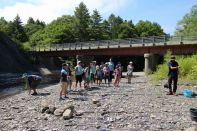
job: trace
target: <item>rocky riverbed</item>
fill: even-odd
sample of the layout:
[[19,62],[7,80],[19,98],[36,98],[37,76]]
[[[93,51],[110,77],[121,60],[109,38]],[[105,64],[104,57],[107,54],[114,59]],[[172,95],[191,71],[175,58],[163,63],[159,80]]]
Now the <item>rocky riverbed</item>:
[[[126,79],[122,79],[121,83],[119,88],[109,87],[104,84],[99,87],[95,85],[91,90],[75,91],[69,92],[68,99],[59,101],[59,85],[48,86],[45,88],[38,89],[39,95],[37,96],[32,96],[28,95],[27,91],[11,96],[5,98],[0,100],[0,131],[65,131],[76,130],[90,131],[99,130],[104,131],[108,130],[121,131],[125,130],[132,131],[157,131],[161,130],[168,131],[178,131],[185,130],[188,128],[197,126],[196,122],[191,121],[189,109],[192,107],[197,107],[197,98],[187,98],[182,95],[176,96],[166,96],[166,91],[163,87],[164,80],[156,86],[152,85],[149,77],[141,76],[136,76],[130,85],[126,84]],[[41,112],[43,105],[51,107],[55,107],[59,109],[68,105],[72,105],[76,112],[80,113],[80,115],[74,114],[71,119],[64,120],[62,116],[56,116],[52,114],[42,113]]]

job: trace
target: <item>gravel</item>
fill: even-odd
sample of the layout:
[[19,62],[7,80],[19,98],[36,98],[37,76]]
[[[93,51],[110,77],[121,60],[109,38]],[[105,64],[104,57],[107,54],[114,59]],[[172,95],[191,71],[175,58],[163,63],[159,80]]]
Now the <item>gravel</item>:
[[[141,75],[133,78],[130,85],[127,84],[125,78],[122,79],[119,88],[109,87],[103,83],[100,87],[94,85],[91,90],[75,91],[69,92],[68,98],[70,99],[59,101],[59,86],[58,84],[45,87],[45,88],[38,89],[39,95],[37,96],[32,96],[28,95],[27,91],[0,100],[0,127],[1,131],[15,130],[18,131],[58,131],[73,130],[92,131],[96,130],[105,131],[109,130],[120,131],[124,130],[127,131],[157,131],[161,130],[172,131],[180,131],[192,127],[196,127],[197,123],[191,120],[189,110],[192,107],[197,107],[197,98],[187,98],[182,95],[176,96],[166,96],[167,90],[163,88],[164,81],[162,81],[158,84],[156,86],[152,85],[150,78]],[[64,107],[68,104],[74,105],[76,111],[80,113],[80,115],[76,115],[71,119],[65,120],[61,117],[41,112],[43,105],[46,105],[58,108]],[[96,99],[99,105],[92,102]]]

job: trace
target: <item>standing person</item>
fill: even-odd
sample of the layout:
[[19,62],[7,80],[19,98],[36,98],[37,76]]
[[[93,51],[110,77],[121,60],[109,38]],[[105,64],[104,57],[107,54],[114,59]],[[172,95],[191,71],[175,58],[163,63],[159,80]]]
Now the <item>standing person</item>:
[[115,79],[114,83],[114,87],[119,87],[119,83],[121,78],[121,66],[120,68],[117,64],[115,71],[114,69],[114,75]]
[[108,86],[110,86],[110,70],[108,66],[108,63],[105,63],[105,65],[103,69],[103,77],[105,81],[105,85],[106,84],[106,80],[108,80]]
[[100,67],[100,69],[102,73],[101,83],[102,83],[104,72],[103,74],[103,69],[105,65],[104,66],[104,62],[101,62]]
[[101,86],[100,85],[102,80],[102,71],[99,66],[98,64],[96,67],[96,72],[95,76],[97,85]]
[[90,65],[90,73],[91,77],[90,75],[90,82],[92,86],[95,81],[96,67],[95,63],[93,62],[91,62]]
[[133,70],[134,68],[133,63],[134,62],[130,61],[128,67],[127,65],[127,70],[128,84],[132,83],[131,82],[131,79],[133,75]]
[[79,85],[81,89],[82,76],[83,72],[83,70],[81,66],[81,61],[78,61],[77,64],[76,68],[75,66],[75,71],[76,83],[75,88],[77,88],[77,85],[79,81]]
[[70,67],[70,64],[67,64],[68,68],[68,77],[69,75],[68,80],[68,85],[69,91],[71,91],[72,83],[72,71]]
[[40,76],[36,75],[29,75],[26,73],[22,75],[22,78],[26,80],[26,85],[29,89],[29,94],[30,94],[32,89],[33,91],[33,93],[31,95],[37,95],[37,93],[36,89],[39,84],[40,83],[42,78]]
[[114,69],[114,64],[112,60],[112,58],[110,58],[108,65],[110,72],[110,82],[112,82],[113,75]]
[[90,82],[90,76],[91,78],[90,71],[91,65],[89,64],[86,68],[85,66],[84,73],[84,88],[90,88],[89,84]]
[[[169,92],[168,91],[167,95],[173,95],[177,96],[176,92],[177,88],[178,74],[178,70],[179,66],[177,62],[175,60],[175,56],[171,56],[171,59],[169,63],[168,62],[168,67],[169,71],[168,74],[168,78]],[[172,88],[172,80],[173,82],[173,91]]]
[[[66,63],[63,63],[62,66],[61,74],[60,83],[61,85],[60,96],[59,100],[64,100],[65,97],[66,98],[68,98],[67,95],[68,80],[69,78],[69,71],[68,67]],[[63,97],[62,98],[63,95],[64,93],[64,98]]]

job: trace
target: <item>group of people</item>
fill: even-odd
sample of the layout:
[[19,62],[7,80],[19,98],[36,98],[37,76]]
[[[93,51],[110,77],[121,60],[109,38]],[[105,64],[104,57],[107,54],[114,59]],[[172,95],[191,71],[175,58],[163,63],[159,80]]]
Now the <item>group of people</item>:
[[[103,63],[102,61],[99,66],[95,61],[93,61],[85,65],[80,61],[78,61],[76,66],[75,66],[73,71],[74,73],[73,75],[72,71],[69,65],[65,63],[62,64],[61,76],[60,83],[61,83],[60,100],[67,98],[67,90],[71,90],[72,84],[72,80],[73,82],[75,78],[75,84],[74,89],[77,89],[77,87],[80,87],[81,90],[82,86],[82,81],[84,81],[83,84],[85,89],[92,88],[90,87],[94,84],[97,84],[99,87],[103,82],[104,79],[104,84],[107,84],[109,87],[112,82],[113,77],[114,79],[114,80],[113,84],[115,88],[120,86],[119,85],[120,81],[122,77],[122,73],[123,69],[122,65],[119,63],[115,66],[111,58],[109,61],[110,62]],[[133,74],[133,67],[134,69],[132,62],[130,62],[127,68],[128,83],[131,83],[131,78]],[[62,97],[64,94],[64,98]]]
[[[74,70],[71,70],[71,68],[69,64],[63,63],[62,66],[60,81],[61,86],[60,95],[60,100],[65,100],[63,99],[68,98],[67,95],[67,90],[71,90],[72,86],[72,82],[73,82],[75,78],[75,90],[79,84],[80,89],[81,87],[82,89],[82,82],[84,79],[84,88],[91,88],[91,85],[96,84],[99,86],[101,85],[103,80],[106,85],[107,83],[109,87],[112,82],[113,77],[115,79],[114,80],[113,84],[115,88],[120,86],[119,85],[120,81],[121,81],[123,68],[121,64],[119,62],[115,67],[111,58],[110,61],[105,63],[101,62],[101,64],[97,66],[95,61],[94,61],[85,66],[82,66],[82,62],[78,61],[76,66],[75,66]],[[179,66],[177,62],[176,63],[175,58],[173,55],[168,65],[169,69],[168,78],[168,85],[169,91],[168,95],[176,95],[178,76],[178,70]],[[22,78],[25,78],[26,82],[30,88],[29,89],[29,95],[32,89],[33,91],[34,92],[30,95],[37,95],[36,88],[40,82],[41,81],[41,77],[37,75],[31,75],[23,74]],[[128,84],[132,83],[131,82],[131,79],[133,75],[133,71],[134,67],[132,62],[130,61],[127,67],[127,72]],[[173,83],[173,91],[172,88],[172,81]],[[73,72],[75,73],[73,75],[72,71]]]

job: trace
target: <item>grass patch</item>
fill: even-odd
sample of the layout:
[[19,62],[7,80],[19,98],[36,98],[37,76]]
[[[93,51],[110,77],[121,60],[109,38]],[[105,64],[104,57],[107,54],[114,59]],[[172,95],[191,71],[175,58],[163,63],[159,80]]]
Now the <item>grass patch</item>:
[[[187,56],[176,56],[176,61],[178,62],[179,66],[179,82],[184,83],[188,83],[197,84],[197,54],[193,54],[195,55]],[[153,73],[151,77],[153,82],[153,84],[155,84],[160,80],[167,79],[168,77],[168,63],[170,60],[171,53],[169,50],[165,56],[164,55],[164,60],[163,64],[157,66],[157,68],[156,72]]]

